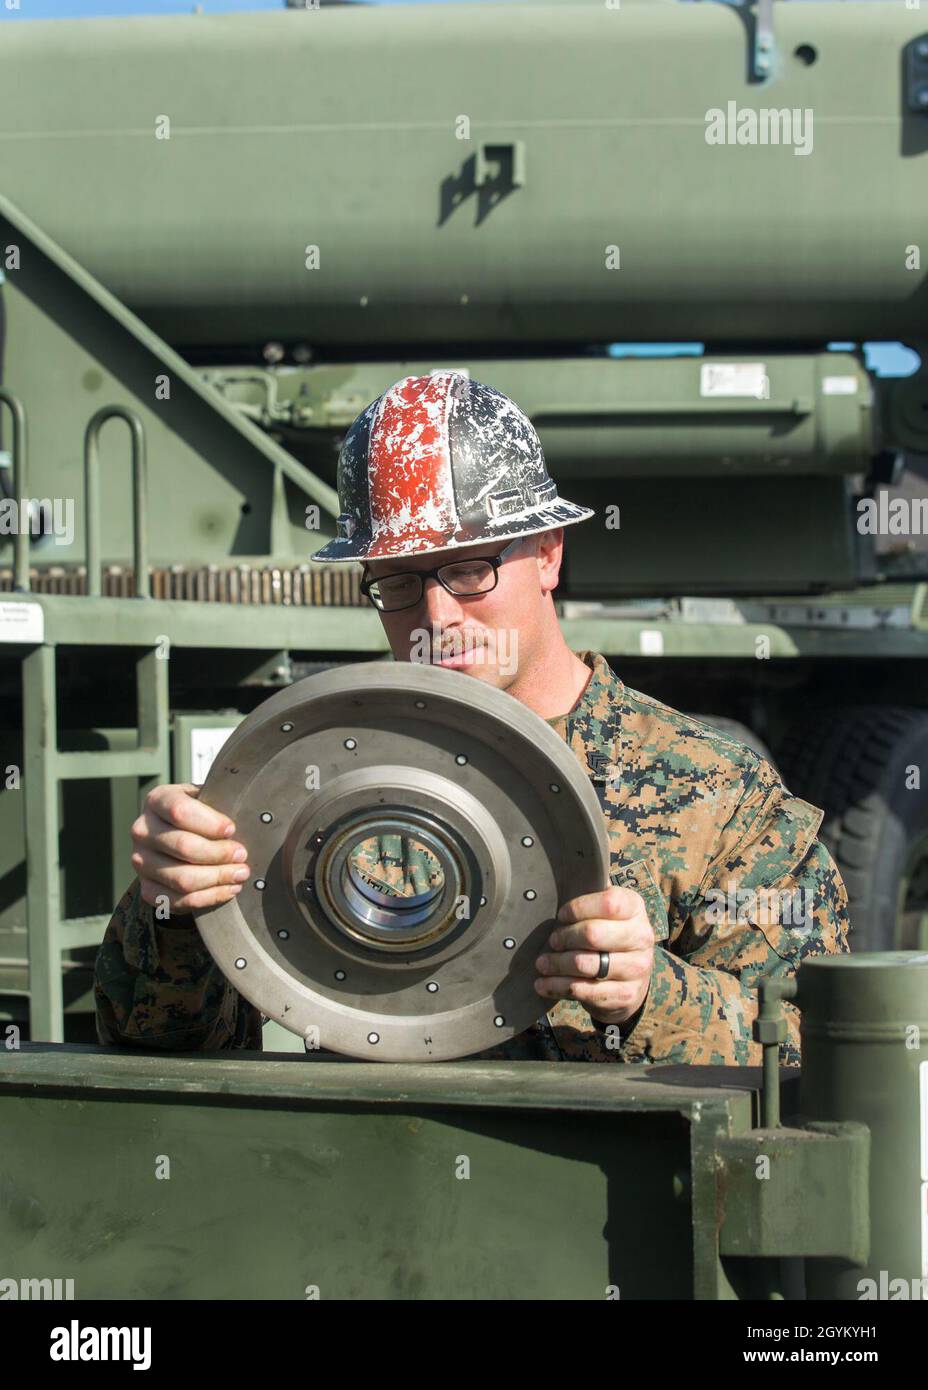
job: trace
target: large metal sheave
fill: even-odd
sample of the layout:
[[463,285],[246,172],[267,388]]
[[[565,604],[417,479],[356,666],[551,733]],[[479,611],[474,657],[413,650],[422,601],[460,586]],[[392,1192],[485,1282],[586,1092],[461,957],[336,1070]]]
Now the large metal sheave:
[[474,1054],[523,1032],[545,1009],[535,989],[536,964],[563,901],[607,886],[609,856],[604,820],[597,796],[573,753],[545,722],[515,699],[471,676],[419,664],[364,663],[324,672],[272,697],[239,726],[216,758],[201,799],[232,817],[253,873],[238,898],[197,914],[200,933],[214,958],[244,998],[315,1047],[377,1061],[445,1060]]

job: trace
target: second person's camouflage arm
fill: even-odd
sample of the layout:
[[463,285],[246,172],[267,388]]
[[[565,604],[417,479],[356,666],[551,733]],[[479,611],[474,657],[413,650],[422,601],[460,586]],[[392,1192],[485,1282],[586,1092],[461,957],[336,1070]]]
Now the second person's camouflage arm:
[[100,1043],[181,1051],[235,1049],[262,1050],[262,1022],[260,1012],[239,995],[211,957],[190,916],[182,915],[171,922],[157,921],[154,908],[143,899],[136,879],[120,900],[109,923],[96,958],[94,987],[97,1033]]

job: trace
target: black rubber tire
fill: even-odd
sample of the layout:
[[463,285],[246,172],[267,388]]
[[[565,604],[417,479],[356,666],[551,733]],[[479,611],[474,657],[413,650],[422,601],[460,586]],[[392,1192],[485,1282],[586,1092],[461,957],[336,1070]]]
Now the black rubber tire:
[[928,711],[901,707],[861,706],[817,712],[790,730],[778,751],[782,777],[792,792],[825,811],[820,836],[837,862],[848,892],[851,930],[850,943],[853,951],[891,950],[917,943],[900,939],[899,894],[910,849],[928,829],[928,785],[907,788],[907,780],[915,781],[907,769],[918,767],[921,781],[928,784]]
[[748,747],[777,768],[777,764],[770,750],[756,734],[747,726],[733,719],[717,716],[713,714],[689,713],[688,717],[695,719],[716,729],[730,738]]

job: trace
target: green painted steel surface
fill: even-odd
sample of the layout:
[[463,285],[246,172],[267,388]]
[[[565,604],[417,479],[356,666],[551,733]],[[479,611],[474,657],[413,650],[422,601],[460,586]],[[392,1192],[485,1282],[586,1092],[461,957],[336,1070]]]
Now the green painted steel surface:
[[803,1060],[801,1102],[802,1114],[832,1121],[854,1120],[867,1124],[871,1133],[871,1248],[867,1264],[858,1270],[836,1265],[818,1267],[809,1274],[810,1297],[859,1298],[861,1278],[907,1281],[928,1278],[928,966],[928,955],[914,952],[886,953],[807,960],[800,971],[798,1001],[801,1007]]
[[[77,1298],[303,1298],[312,1284],[323,1298],[605,1298],[610,1285],[625,1299],[732,1296],[718,1261],[712,1219],[712,1165],[701,1154],[704,1137],[749,1125],[752,1094],[736,1070],[668,1068],[664,1077],[544,1063],[389,1065],[236,1056],[156,1057],[86,1048],[28,1048],[0,1052],[0,1237],[4,1277],[71,1277]],[[156,1175],[168,1158],[170,1178]]]
[[[380,653],[390,660],[388,645],[378,616],[372,608],[349,611],[335,607],[238,606],[177,601],[147,601],[144,606],[131,599],[110,598],[94,603],[66,595],[3,595],[3,602],[33,605],[44,614],[45,641],[51,645],[85,644],[122,647],[159,644],[162,637],[168,637],[167,652],[188,649],[292,652],[295,656],[316,651],[351,654]],[[639,618],[611,616],[606,608],[601,616],[594,612],[561,619],[567,643],[575,650],[596,650],[611,656],[738,657],[756,658],[758,637],[768,638],[770,658],[825,655],[850,658],[903,657],[924,660],[928,654],[924,625],[875,629],[833,626],[826,628],[792,626],[786,621],[699,621],[680,617]]]
[[[333,343],[666,340],[786,341],[894,337],[923,332],[927,291],[905,266],[904,248],[917,238],[913,210],[922,204],[928,124],[902,100],[903,49],[925,26],[924,15],[900,2],[775,4],[779,69],[770,83],[750,83],[750,25],[728,5],[626,1],[620,8],[600,5],[332,7],[317,11],[9,25],[0,62],[0,184],[13,199],[163,336],[182,345],[291,337]],[[813,148],[707,144],[707,111],[745,107],[814,111]],[[621,270],[606,270],[607,247],[620,247]],[[320,248],[320,270],[305,268],[310,245]],[[170,139],[155,138],[160,117],[170,118]]]
[[762,1128],[720,1142],[719,1198],[723,1216],[720,1233],[720,1247],[724,1257],[773,1258],[805,1257],[808,1271],[824,1258],[862,1265],[870,1249],[870,1212],[868,1198],[870,1133],[865,1125],[846,1122],[841,1125],[813,1121],[802,1127]]
[[927,957],[887,954],[809,959],[799,971],[806,1070],[780,1073],[786,1124],[762,1129],[761,1068],[571,1066],[546,1063],[463,1062],[422,1065],[358,1063],[331,1055],[189,1054],[30,1044],[0,1049],[0,1247],[3,1278],[73,1279],[76,1298],[605,1298],[859,1298],[871,1278],[878,1298],[900,1277],[918,1298],[928,1179],[919,1171],[928,1150],[928,1065],[906,1041],[925,1024]]
[[[110,407],[129,408],[138,419],[150,465],[146,500],[148,553],[153,563],[202,563],[229,554],[241,559],[277,552],[307,558],[337,510],[335,492],[243,414],[225,403],[173,349],[97,281],[22,210],[9,201],[0,168],[0,244],[19,248],[21,268],[6,272],[2,288],[5,311],[4,381],[22,405],[28,428],[25,478],[13,479],[15,497],[71,498],[74,534],[31,546],[33,560],[53,565],[83,561],[86,555],[86,499],[83,456],[85,432],[98,411]],[[99,435],[100,519],[93,555],[106,562],[132,555],[130,441],[124,424],[109,423]],[[306,505],[318,507],[316,530],[307,527]]]
[[[658,359],[555,356],[531,359],[461,355],[315,364],[264,369],[234,366],[203,367],[200,375],[249,418],[284,433],[288,446],[318,468],[325,468],[331,433],[345,429],[358,413],[404,375],[423,375],[446,362],[516,399],[540,434],[549,468],[556,477],[619,480],[682,477],[694,474],[731,479],[735,473],[752,477],[834,476],[867,468],[875,431],[871,379],[856,356],[843,352],[791,353],[761,352]],[[746,392],[737,381],[747,372]]]

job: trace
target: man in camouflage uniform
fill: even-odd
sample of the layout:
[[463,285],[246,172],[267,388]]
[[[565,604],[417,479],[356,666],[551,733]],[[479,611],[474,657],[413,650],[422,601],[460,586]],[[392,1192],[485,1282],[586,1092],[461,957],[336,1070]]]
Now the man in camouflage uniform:
[[[348,432],[339,462],[340,535],[314,558],[365,562],[364,588],[378,608],[396,660],[406,660],[428,623],[430,659],[506,690],[540,715],[564,738],[587,771],[602,803],[611,849],[611,888],[566,903],[537,967],[536,989],[549,1011],[519,1037],[480,1056],[640,1063],[757,1064],[761,1048],[751,1039],[760,978],[790,978],[804,957],[847,951],[847,896],[835,863],[816,837],[823,812],[791,795],[768,762],[724,734],[626,687],[599,653],[569,651],[552,600],[562,558],[564,527],[592,515],[557,496],[532,425],[510,400],[488,387],[451,372],[401,380],[360,415]],[[138,878],[119,902],[98,955],[95,987],[100,1041],[174,1049],[261,1048],[261,1016],[218,970],[197,932],[189,910],[227,901],[250,873],[228,818],[198,802],[196,787],[169,786],[151,792],[133,831]],[[383,892],[421,892],[430,881],[430,867],[410,858],[408,845],[380,845],[360,869]],[[518,661],[512,669],[495,658],[492,638],[503,626],[518,639]],[[796,1066],[801,1058],[797,1010],[786,1004],[788,1033],[780,1061]]]

